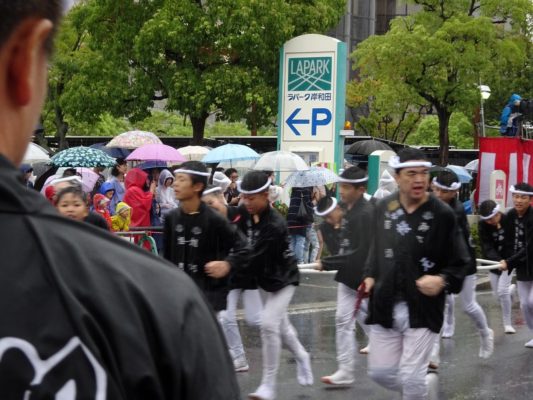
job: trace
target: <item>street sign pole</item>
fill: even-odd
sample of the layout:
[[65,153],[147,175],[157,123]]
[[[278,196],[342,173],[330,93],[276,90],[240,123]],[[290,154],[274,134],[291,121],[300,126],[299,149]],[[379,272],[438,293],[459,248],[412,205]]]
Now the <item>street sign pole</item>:
[[346,44],[338,40],[324,35],[309,34],[296,37],[285,43],[280,52],[279,94],[278,105],[278,149],[297,153],[310,163],[318,162],[327,164],[335,171],[342,167],[344,151],[340,133],[343,128],[345,119],[346,71]]

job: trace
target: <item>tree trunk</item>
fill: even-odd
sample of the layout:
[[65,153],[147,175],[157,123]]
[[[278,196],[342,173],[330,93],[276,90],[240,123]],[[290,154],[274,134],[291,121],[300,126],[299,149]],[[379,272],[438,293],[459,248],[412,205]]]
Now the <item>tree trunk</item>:
[[42,147],[49,151],[51,150],[48,146],[48,142],[45,137],[44,123],[42,115],[41,115],[39,119],[39,125],[34,132],[34,141],[35,141]]
[[257,124],[256,107],[256,103],[254,102],[252,102],[251,109],[251,136],[257,136],[257,131],[258,129]]
[[68,143],[66,139],[66,136],[68,132],[69,127],[68,123],[64,119],[64,115],[62,109],[57,102],[54,108],[55,116],[54,120],[56,128],[56,135],[59,139],[59,151],[66,149],[68,147]]
[[476,109],[472,120],[474,128],[474,146],[473,144],[474,149],[479,149],[480,126],[481,119],[480,116],[480,107],[477,107]]
[[449,137],[448,130],[451,113],[447,109],[438,107],[437,111],[439,123],[439,143],[440,147],[439,156],[439,163],[442,167],[448,165],[449,145]]
[[192,145],[202,145],[203,143],[204,133],[205,129],[206,121],[209,115],[208,113],[204,113],[199,117],[195,117],[191,116],[190,118],[193,129],[193,134]]

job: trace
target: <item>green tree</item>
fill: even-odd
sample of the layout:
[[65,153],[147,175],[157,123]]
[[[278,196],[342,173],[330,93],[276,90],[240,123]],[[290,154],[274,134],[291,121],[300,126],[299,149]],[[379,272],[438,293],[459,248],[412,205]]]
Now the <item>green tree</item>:
[[527,35],[527,16],[533,14],[533,4],[528,0],[487,0],[483,1],[467,0],[414,0],[422,7],[421,11],[411,16],[397,18],[392,21],[390,31],[384,35],[370,37],[359,45],[353,55],[360,70],[362,79],[371,79],[381,82],[383,88],[402,87],[401,91],[412,106],[418,104],[430,104],[438,118],[439,144],[441,148],[439,162],[444,165],[448,163],[449,131],[450,118],[453,112],[471,113],[480,100],[479,83],[498,73],[496,65],[525,62],[526,53],[523,46],[518,45],[516,38]]
[[[471,122],[468,117],[461,113],[453,113],[451,116],[449,126],[449,137],[450,145],[460,149],[471,148],[473,147],[473,127]],[[426,145],[429,146],[439,146],[439,121],[437,116],[430,115],[422,119],[415,132],[406,139],[406,144],[420,146]]]
[[279,49],[283,43],[292,37],[305,33],[323,33],[337,23],[344,11],[345,0],[279,0],[265,1],[243,0],[88,0],[81,5],[84,16],[76,19],[76,30],[87,35],[87,47],[96,54],[84,63],[66,84],[67,88],[63,94],[63,103],[68,103],[68,114],[79,121],[95,122],[104,111],[116,116],[126,116],[134,123],[147,117],[156,100],[164,100],[166,109],[188,117],[192,123],[194,144],[202,141],[207,117],[214,112],[220,120],[237,121],[245,118],[252,131],[257,131],[259,127],[273,123],[276,113]]

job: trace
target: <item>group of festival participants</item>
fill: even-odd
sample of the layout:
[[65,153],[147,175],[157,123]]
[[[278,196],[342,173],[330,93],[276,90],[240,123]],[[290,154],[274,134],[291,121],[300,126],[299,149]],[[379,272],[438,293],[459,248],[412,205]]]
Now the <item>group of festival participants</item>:
[[[263,380],[250,399],[284,398],[275,388],[282,341],[295,356],[299,384],[313,385],[310,354],[302,347],[286,310],[299,282],[299,269],[290,247],[286,220],[269,204],[270,176],[258,170],[247,173],[239,184],[242,203],[238,208],[208,206],[219,190],[207,185],[209,173],[202,163],[189,161],[175,171],[174,191],[181,204],[164,218],[164,261],[102,230],[61,216],[43,197],[21,184],[18,170],[46,96],[46,78],[53,37],[62,9],[61,0],[0,0],[0,103],[0,207],[2,255],[0,334],[0,398],[172,399],[197,400],[240,398],[240,392],[225,345],[229,347],[234,370],[245,371],[248,367],[235,317],[237,298],[243,296],[247,319],[261,327]],[[493,333],[475,299],[474,257],[466,226],[456,209],[428,192],[430,164],[418,149],[404,149],[390,162],[399,190],[373,204],[365,200],[366,172],[356,167],[347,168],[339,177],[340,204],[334,197],[323,197],[315,211],[333,226],[327,239],[331,256],[322,259],[317,269],[338,269],[337,348],[338,371],[320,380],[329,385],[351,384],[354,380],[354,317],[365,325],[369,336],[368,375],[380,385],[402,393],[404,399],[427,399],[426,375],[439,335],[442,330],[448,294],[461,293],[463,306],[480,331],[480,357],[488,358],[493,350]],[[482,245],[485,256],[499,262],[501,274],[492,280],[504,289],[515,269],[522,311],[529,328],[533,330],[533,216],[530,205],[533,187],[521,182],[511,188],[514,207],[505,216],[492,201],[480,204]],[[444,176],[432,182],[436,194],[455,192],[457,185]],[[509,302],[502,301],[506,334],[514,331],[508,319]],[[358,301],[367,294],[369,301]]]
[[[404,399],[424,399],[427,395],[426,376],[429,368],[438,368],[439,337],[448,338],[454,334],[454,294],[459,293],[463,309],[476,325],[480,335],[479,358],[489,358],[493,352],[494,332],[488,327],[486,315],[476,300],[476,256],[463,206],[456,197],[461,184],[452,171],[442,171],[430,182],[430,163],[418,149],[404,149],[388,163],[398,185],[398,191],[378,201],[365,199],[368,177],[363,169],[351,167],[343,171],[338,180],[340,203],[333,197],[324,197],[316,204],[315,213],[324,219],[320,229],[330,254],[319,261],[316,270],[337,270],[335,279],[338,283],[336,320],[337,371],[320,379],[327,385],[349,385],[354,383],[355,334],[354,325],[356,319],[369,338],[369,346],[361,351],[368,354],[368,375],[376,382],[389,389],[402,392]],[[249,367],[239,332],[236,316],[237,300],[242,296],[246,322],[261,327],[263,370],[261,384],[249,399],[274,399],[282,341],[295,356],[298,382],[302,385],[313,385],[310,355],[302,346],[288,318],[287,309],[299,280],[298,267],[290,247],[287,227],[283,218],[270,204],[268,196],[272,178],[261,171],[249,171],[237,185],[242,198],[239,206],[226,206],[221,187],[206,184],[210,174],[202,163],[192,161],[183,164],[175,173],[174,189],[181,206],[168,214],[164,226],[165,257],[193,278],[216,312],[237,372],[247,371]],[[529,206],[533,188],[524,182],[511,187],[514,208],[504,215],[494,201],[488,200],[481,204],[479,230],[484,257],[499,262],[500,266],[491,272],[491,282],[501,302],[505,334],[516,333],[511,323],[511,272],[516,269],[522,309],[529,328],[533,330],[533,274],[527,260],[532,241],[527,239],[533,228],[533,214]],[[533,347],[532,339],[525,347]],[[358,299],[361,305],[353,309]]]

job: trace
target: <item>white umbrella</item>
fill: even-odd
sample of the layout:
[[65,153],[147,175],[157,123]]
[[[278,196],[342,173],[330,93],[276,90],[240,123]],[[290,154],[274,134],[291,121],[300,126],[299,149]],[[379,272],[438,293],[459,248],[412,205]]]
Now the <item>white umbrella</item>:
[[211,150],[207,148],[202,146],[186,146],[177,149],[184,157],[190,161],[201,161],[206,154]]
[[465,169],[472,172],[477,172],[478,170],[478,166],[479,160],[477,159],[474,160],[468,163],[464,166]]
[[326,168],[320,167],[312,167],[306,171],[296,171],[291,174],[287,179],[284,186],[291,187],[308,187],[321,186],[336,182],[338,181],[338,176],[332,171]]
[[31,164],[41,162],[47,162],[50,158],[48,152],[42,147],[34,143],[29,143],[25,154],[23,159],[23,163]]
[[271,151],[263,154],[254,167],[255,170],[264,170],[278,172],[288,172],[309,170],[309,167],[301,157],[291,152],[285,151]]

